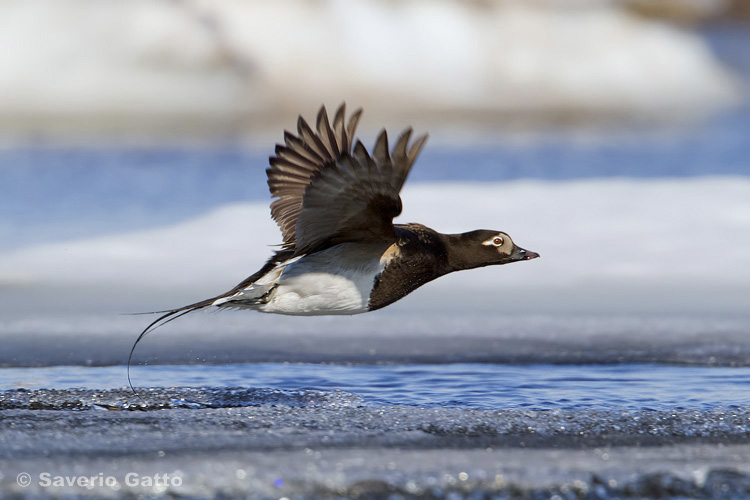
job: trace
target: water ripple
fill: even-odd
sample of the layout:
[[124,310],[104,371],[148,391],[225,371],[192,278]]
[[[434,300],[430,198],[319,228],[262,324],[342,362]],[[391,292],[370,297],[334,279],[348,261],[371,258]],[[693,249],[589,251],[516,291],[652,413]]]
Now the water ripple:
[[[652,409],[687,408],[707,410],[718,407],[750,405],[750,368],[669,366],[637,364],[619,365],[517,365],[473,364],[378,365],[345,365],[260,363],[256,364],[194,365],[168,365],[137,367],[133,373],[134,383],[151,387],[193,387],[204,392],[200,404],[221,405],[273,404],[292,405],[339,397],[346,393],[348,404],[375,406],[453,407],[483,409],[503,409],[524,408],[538,410],[563,409]],[[61,366],[44,368],[8,368],[0,370],[0,387],[13,390],[85,388],[99,390],[124,388],[125,378],[124,367],[89,367]],[[206,394],[210,390],[244,391],[242,396],[221,404],[218,393]],[[148,395],[148,388],[138,391]]]

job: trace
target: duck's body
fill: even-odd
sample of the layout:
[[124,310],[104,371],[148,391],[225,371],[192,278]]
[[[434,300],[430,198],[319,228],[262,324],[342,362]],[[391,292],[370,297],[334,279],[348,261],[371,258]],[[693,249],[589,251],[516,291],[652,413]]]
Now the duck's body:
[[216,298],[211,305],[222,307],[248,308],[267,313],[294,315],[315,315],[358,314],[381,308],[403,297],[423,284],[449,272],[447,264],[447,252],[438,232],[418,224],[395,225],[398,240],[393,243],[342,243],[307,255],[295,257],[292,251],[279,251],[269,262],[263,273],[254,276],[232,294]]
[[261,312],[291,315],[326,315],[363,313],[369,310],[370,294],[374,281],[382,272],[386,264],[385,259],[381,259],[388,247],[384,245],[375,246],[361,243],[343,243],[326,249],[299,257],[284,258],[283,251],[278,263],[269,271],[252,283],[228,297],[222,297],[214,301],[212,305],[223,307],[233,307],[254,309]]
[[318,114],[315,132],[300,116],[297,135],[285,131],[285,144],[277,146],[267,171],[271,195],[277,199],[271,204],[271,212],[282,232],[285,244],[260,270],[224,294],[169,311],[152,323],[141,333],[133,347],[153,328],[192,311],[208,307],[251,309],[266,313],[301,315],[357,314],[382,308],[402,298],[424,284],[450,272],[535,258],[539,255],[517,247],[506,233],[490,230],[478,230],[460,234],[443,234],[420,224],[393,225],[392,219],[401,213],[400,190],[426,139],[424,135],[409,145],[411,130],[407,128],[390,151],[385,130],[379,135],[371,155],[353,135],[361,112],[353,113],[345,127],[343,104],[330,124],[324,107]]

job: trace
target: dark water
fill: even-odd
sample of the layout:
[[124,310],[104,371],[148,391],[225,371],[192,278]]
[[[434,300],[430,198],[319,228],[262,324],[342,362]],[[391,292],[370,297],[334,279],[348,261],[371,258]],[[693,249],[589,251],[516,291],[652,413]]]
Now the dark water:
[[[337,394],[340,402],[357,405],[473,408],[478,409],[583,410],[590,409],[615,410],[619,409],[638,410],[697,409],[708,410],[719,407],[736,407],[750,405],[750,368],[693,367],[639,364],[609,365],[549,365],[441,364],[399,365],[348,365],[260,363],[199,366],[137,366],[132,370],[133,383],[139,387],[164,387],[257,388],[286,391],[310,390],[326,395]],[[125,367],[83,367],[62,366],[46,368],[9,368],[0,370],[0,386],[7,389],[63,389],[81,387],[96,389],[122,388],[125,374]],[[256,392],[252,404],[296,404],[277,400],[278,394],[269,393],[267,401]]]

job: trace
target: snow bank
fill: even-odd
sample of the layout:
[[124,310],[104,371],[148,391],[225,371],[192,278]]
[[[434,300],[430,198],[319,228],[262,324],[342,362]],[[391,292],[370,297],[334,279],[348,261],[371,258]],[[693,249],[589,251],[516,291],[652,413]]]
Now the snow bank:
[[[283,103],[296,109],[325,100],[347,99],[371,105],[456,111],[551,112],[605,112],[658,115],[667,110],[709,107],[726,103],[732,94],[731,83],[700,39],[685,32],[631,15],[612,4],[570,6],[507,1],[478,9],[465,3],[424,1],[398,2],[333,0],[322,4],[301,2],[288,12],[273,4],[256,5],[240,1],[202,2],[204,8],[223,21],[229,43],[248,58],[284,97]],[[300,75],[305,89],[300,93]]]
[[208,129],[219,124],[232,128],[243,117],[257,129],[256,119],[278,111],[295,113],[344,99],[391,116],[398,112],[423,113],[433,118],[440,112],[474,117],[498,114],[504,116],[613,114],[664,116],[714,109],[734,100],[735,90],[731,79],[698,36],[665,24],[633,15],[619,2],[578,2],[573,9],[567,3],[511,1],[494,3],[362,0],[355,3],[343,0],[274,2],[234,0],[187,1],[139,0],[122,3],[103,3],[92,0],[45,0],[34,2],[0,1],[0,46],[8,48],[0,62],[0,109],[6,129],[57,123],[62,130],[116,123],[120,130],[150,130],[158,125],[174,132],[197,123]]
[[[479,228],[506,230],[520,246],[539,252],[542,259],[446,276],[413,296],[423,300],[460,301],[485,304],[537,300],[551,304],[581,294],[612,309],[639,299],[644,305],[725,303],[729,307],[747,308],[742,297],[750,296],[750,274],[746,250],[750,244],[750,182],[746,177],[673,180],[595,180],[558,183],[535,181],[475,184],[417,184],[404,189],[405,213],[397,221],[418,221],[444,232],[458,232]],[[0,255],[0,288],[21,290],[108,289],[114,294],[125,289],[198,298],[227,289],[259,268],[273,250],[268,245],[280,242],[280,236],[269,216],[265,202],[228,206],[189,222],[170,227],[101,238],[44,245]]]

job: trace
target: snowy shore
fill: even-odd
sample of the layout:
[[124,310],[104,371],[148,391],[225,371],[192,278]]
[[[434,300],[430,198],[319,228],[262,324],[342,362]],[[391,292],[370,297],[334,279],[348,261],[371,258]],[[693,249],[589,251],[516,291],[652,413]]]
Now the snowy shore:
[[[639,411],[606,412],[594,411],[481,411],[395,407],[374,408],[342,406],[322,401],[309,405],[134,411],[0,409],[0,494],[14,498],[123,498],[135,495],[174,497],[319,498],[323,497],[380,498],[395,494],[402,498],[553,498],[614,498],[623,496],[653,498],[739,497],[747,494],[750,482],[750,451],[747,409],[717,410],[707,412],[676,410],[667,412]],[[31,395],[53,404],[78,399],[85,394],[63,392]],[[132,398],[129,394],[91,391],[96,400]],[[56,478],[88,478],[84,485],[49,485]],[[180,395],[174,390],[155,391],[149,398],[170,400]],[[14,397],[13,391],[0,393],[0,402],[5,408]],[[29,486],[18,484],[28,478]]]
[[[603,310],[644,311],[663,306],[661,310],[746,311],[742,293],[749,293],[750,275],[744,249],[750,246],[750,184],[745,176],[651,180],[599,179],[560,182],[524,181],[488,183],[448,183],[407,185],[404,190],[405,212],[396,222],[417,221],[448,234],[482,227],[507,231],[518,245],[541,253],[541,260],[447,276],[408,297],[411,307],[435,300],[440,291],[446,300],[457,300],[469,290],[475,298],[467,302],[486,305],[490,311],[506,302],[514,307],[533,298],[535,312],[558,311],[557,300],[580,311]],[[50,302],[60,304],[75,298],[58,290],[103,293],[117,299],[120,312],[161,309],[177,306],[174,301],[195,301],[228,289],[263,265],[280,236],[268,213],[266,201],[225,206],[202,216],[168,227],[34,246],[0,255],[0,284],[11,295],[35,294],[38,304]],[[150,305],[137,297],[163,297]],[[121,301],[131,291],[129,302]],[[580,309],[589,300],[592,307]]]

